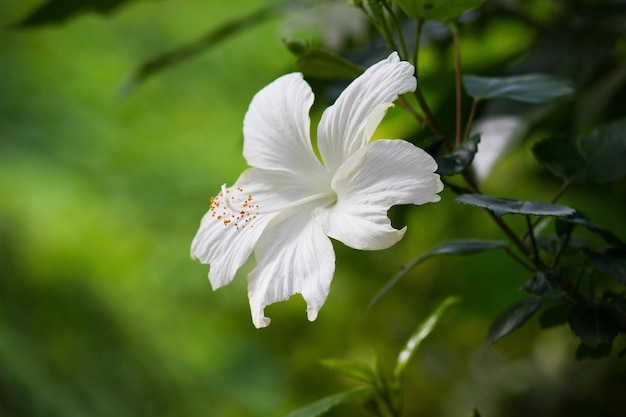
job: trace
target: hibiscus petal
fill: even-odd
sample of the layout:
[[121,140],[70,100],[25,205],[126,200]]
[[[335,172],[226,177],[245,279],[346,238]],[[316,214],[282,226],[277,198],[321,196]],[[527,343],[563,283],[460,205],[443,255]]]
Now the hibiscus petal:
[[243,153],[249,165],[255,167],[274,170],[282,170],[316,176],[324,171],[312,148],[310,137],[310,124],[309,111],[314,99],[311,88],[304,80],[301,73],[293,73],[282,76],[258,92],[253,99],[245,116],[244,123],[244,148]]
[[403,140],[378,140],[369,144],[350,157],[337,171],[332,182],[332,188],[337,192],[337,203],[328,207],[314,209],[313,216],[322,226],[326,234],[353,248],[364,250],[375,250],[384,249],[393,245],[404,236],[405,229],[398,230],[392,227],[386,211],[392,206],[402,204],[420,204],[439,201],[437,193],[444,189],[439,177],[435,172],[437,165],[433,158],[424,151]]
[[253,323],[257,328],[266,327],[271,322],[264,314],[264,308],[273,303],[285,300],[297,293],[301,293],[307,304],[307,314],[310,321],[315,320],[319,311],[327,297],[335,266],[335,255],[330,240],[324,233],[320,225],[311,218],[311,206],[307,209],[285,212],[271,222],[259,240],[255,250],[257,266],[249,275],[248,291]]
[[320,186],[309,179],[283,171],[272,171],[252,168],[245,171],[231,188],[224,187],[221,193],[213,199],[210,209],[203,218],[199,229],[192,243],[191,256],[211,265],[209,273],[209,278],[214,289],[227,284],[232,280],[237,270],[248,258],[265,227],[277,214],[284,207],[311,196],[320,193]]
[[416,80],[414,76],[414,67],[407,62],[401,62],[396,51],[385,60],[379,62],[368,69],[345,89],[334,104],[324,111],[318,129],[318,146],[327,170],[333,174],[347,158],[369,142],[374,131],[386,113],[388,109],[400,94],[416,90]]

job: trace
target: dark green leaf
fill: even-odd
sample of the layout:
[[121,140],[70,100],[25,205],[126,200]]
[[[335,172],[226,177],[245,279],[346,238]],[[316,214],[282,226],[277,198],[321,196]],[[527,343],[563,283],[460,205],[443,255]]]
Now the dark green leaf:
[[464,140],[454,151],[447,155],[436,157],[438,168],[437,173],[444,175],[454,175],[462,172],[471,164],[478,149],[478,145],[480,141],[480,134],[476,134]]
[[626,119],[622,119],[596,129],[589,134],[580,136],[578,140],[582,155],[586,160],[585,178],[587,181],[600,183],[612,181],[616,180],[626,175]]
[[560,271],[540,271],[534,275],[532,279],[525,283],[523,289],[541,298],[553,299],[558,299],[563,297],[566,295],[564,291],[560,289],[563,283],[567,281],[567,277]]
[[571,329],[583,342],[592,347],[597,347],[602,344],[611,343],[618,333],[620,329],[620,311],[614,306],[603,300],[593,299],[581,301],[574,306],[571,311],[568,320]]
[[373,390],[371,387],[358,387],[353,389],[329,396],[321,399],[313,403],[283,415],[283,417],[316,417],[321,415],[340,404],[353,401],[359,400],[371,394]]
[[626,249],[609,248],[599,252],[585,251],[585,254],[593,266],[599,270],[614,278],[623,284],[626,284]]
[[496,317],[489,330],[485,345],[488,347],[498,340],[520,327],[538,310],[543,300],[537,296],[532,295],[512,305]]
[[120,96],[126,96],[135,89],[139,85],[155,74],[196,56],[214,47],[224,41],[230,38],[267,21],[272,18],[276,17],[283,9],[280,4],[273,4],[246,15],[227,22],[217,28],[213,29],[198,39],[171,51],[158,56],[141,65],[122,85],[119,90]]
[[323,365],[344,375],[369,384],[375,387],[376,383],[376,376],[371,367],[364,363],[355,360],[347,359],[326,359],[322,361]]
[[587,241],[583,238],[571,237],[567,242],[564,248],[561,248],[564,242],[562,238],[554,235],[542,235],[534,237],[539,248],[553,255],[559,252],[561,256],[571,256],[580,254],[580,252],[588,247]]
[[469,75],[463,76],[463,83],[465,88],[469,95],[476,99],[487,99],[502,98],[531,103],[546,103],[565,96],[571,95],[574,91],[573,85],[568,81],[551,75],[543,74],[527,74],[527,75],[504,77],[484,77]]
[[482,4],[485,0],[394,0],[408,16],[417,20],[431,20],[448,21],[456,18],[462,13],[470,9],[475,8]]
[[357,77],[362,74],[363,70],[359,67],[347,60],[329,51],[321,49],[314,49],[305,51],[299,55],[296,65],[296,70],[309,77],[323,79],[330,79],[343,78],[352,79]]
[[544,309],[539,316],[539,323],[542,329],[547,329],[553,327],[559,326],[567,323],[569,314],[571,310],[572,306],[571,302],[563,302]]
[[481,417],[480,413],[479,413],[478,409],[474,409],[472,413],[471,413],[469,417]]
[[565,180],[572,182],[577,182],[582,178],[586,161],[578,152],[573,145],[569,143],[566,139],[557,137],[551,137],[542,140],[534,144],[532,150],[537,160],[555,175]]
[[91,12],[105,13],[110,12],[121,5],[132,0],[83,0],[79,1],[73,0],[48,0],[40,5],[27,16],[14,25],[20,27],[27,27],[55,23],[60,23],[80,13]]
[[410,263],[402,267],[378,293],[373,297],[368,306],[368,310],[407,273],[420,263],[429,258],[436,255],[468,255],[499,248],[503,248],[507,246],[507,241],[472,239],[455,239],[440,244],[412,260]]
[[[557,222],[561,221],[584,226],[590,231],[599,235],[608,243],[616,247],[626,248],[626,244],[614,234],[610,231],[599,226],[592,222],[591,219],[581,212],[577,211],[575,213],[569,216],[558,218]],[[565,230],[565,226],[560,226]]]
[[580,343],[576,351],[575,356],[577,360],[581,361],[585,359],[597,359],[609,356],[611,352],[612,348],[612,344],[609,343],[601,344],[595,347],[590,346],[584,343]]
[[571,215],[576,212],[572,208],[555,204],[549,203],[530,201],[524,201],[498,197],[488,196],[480,194],[464,194],[456,198],[457,203],[458,202],[488,209],[492,211],[499,216],[506,214],[517,214],[547,216],[566,216]]
[[447,308],[460,300],[456,297],[448,297],[420,324],[409,339],[400,353],[397,360],[394,372],[394,376],[397,382],[401,377],[408,363],[421,343],[434,329],[436,325]]

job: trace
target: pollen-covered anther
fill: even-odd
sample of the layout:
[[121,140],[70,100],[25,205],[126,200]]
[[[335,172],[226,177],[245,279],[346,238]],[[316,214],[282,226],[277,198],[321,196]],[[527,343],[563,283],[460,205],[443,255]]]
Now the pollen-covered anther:
[[232,189],[227,188],[223,186],[221,191],[218,196],[210,199],[211,203],[210,208],[211,217],[221,221],[224,227],[234,227],[236,231],[242,229],[247,226],[254,227],[251,223],[258,217],[259,204],[250,204],[253,199],[251,193],[244,194],[243,188],[239,187]]

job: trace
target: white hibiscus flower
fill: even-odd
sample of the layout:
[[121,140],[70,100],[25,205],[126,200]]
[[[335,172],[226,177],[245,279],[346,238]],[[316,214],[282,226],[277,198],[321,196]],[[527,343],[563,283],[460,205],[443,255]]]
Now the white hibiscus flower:
[[250,166],[231,187],[222,186],[221,192],[214,198],[192,243],[191,256],[210,265],[209,279],[214,289],[227,285],[254,250],[257,265],[248,277],[248,292],[253,322],[257,328],[268,326],[270,319],[264,316],[264,307],[300,292],[307,304],[308,319],[314,321],[327,297],[335,266],[335,256],[330,238],[334,238],[355,249],[378,250],[390,247],[403,237],[405,230],[392,228],[387,212],[392,205],[437,202],[443,186],[436,171],[436,162],[426,152],[403,140],[370,140],[374,131],[397,96],[416,89],[413,67],[394,52],[386,59],[372,66],[348,86],[333,105],[324,111],[318,129],[318,146],[322,161],[318,159],[311,144],[309,111],[314,99],[311,89],[300,73],[288,74],[279,78],[258,92],[251,103],[244,120],[244,157]]

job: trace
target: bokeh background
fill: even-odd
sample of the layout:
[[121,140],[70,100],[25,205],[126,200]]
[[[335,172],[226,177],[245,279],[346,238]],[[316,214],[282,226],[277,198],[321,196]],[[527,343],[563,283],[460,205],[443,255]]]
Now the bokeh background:
[[[140,63],[192,40],[214,27],[268,5],[271,1],[132,1],[106,14],[81,13],[61,22],[22,28],[13,26],[42,3],[36,0],[6,0],[0,5],[0,416],[277,416],[321,397],[356,385],[320,365],[321,358],[351,358],[371,363],[375,354],[389,372],[400,348],[427,312],[448,295],[459,295],[463,301],[449,311],[431,337],[421,347],[407,372],[406,415],[465,416],[477,407],[484,416],[619,416],[626,409],[619,396],[624,390],[624,361],[615,354],[607,360],[577,362],[573,357],[577,342],[566,327],[541,331],[535,319],[486,351],[482,345],[493,317],[524,294],[519,289],[530,276],[500,250],[469,257],[434,258],[414,270],[367,312],[368,302],[401,265],[447,238],[503,238],[480,210],[454,204],[454,194],[446,189],[439,204],[391,210],[395,224],[409,226],[403,242],[381,252],[358,252],[335,242],[337,269],[329,297],[316,322],[307,322],[304,301],[298,296],[266,309],[273,324],[259,331],[251,325],[244,277],[253,264],[246,264],[232,284],[214,293],[207,279],[208,266],[190,260],[188,248],[211,197],[223,182],[232,183],[246,166],[241,153],[243,116],[254,93],[277,77],[292,70],[295,60],[280,38],[332,20],[312,7],[298,8],[228,38],[210,50],[158,74],[123,97],[120,88]],[[608,61],[624,59],[626,48],[621,32],[606,40],[595,31],[591,47],[565,35],[567,65],[553,57],[525,54],[538,37],[535,29],[505,14],[486,25],[463,25],[464,68],[475,73],[513,66],[536,65],[569,72],[579,87],[598,81],[597,73],[612,74],[614,81],[598,116],[595,105],[565,116],[544,111],[527,136],[495,165],[483,184],[486,194],[548,201],[560,184],[535,162],[529,150],[534,141],[570,122],[573,114],[590,116],[576,121],[589,124],[623,114],[624,71],[600,68]],[[424,47],[421,84],[443,121],[452,116],[453,73],[445,30],[432,26]],[[580,209],[624,239],[626,184],[575,187],[560,202]],[[334,48],[346,33],[353,38],[351,57],[365,65],[389,53],[363,22],[349,17],[340,34],[321,29],[321,41]],[[425,135],[401,109],[393,109],[377,135],[417,139]],[[312,79],[318,101],[312,115],[314,121],[337,92],[336,84]],[[559,8],[531,1],[534,15],[557,29]],[[331,415],[368,415],[356,405],[343,405]]]

